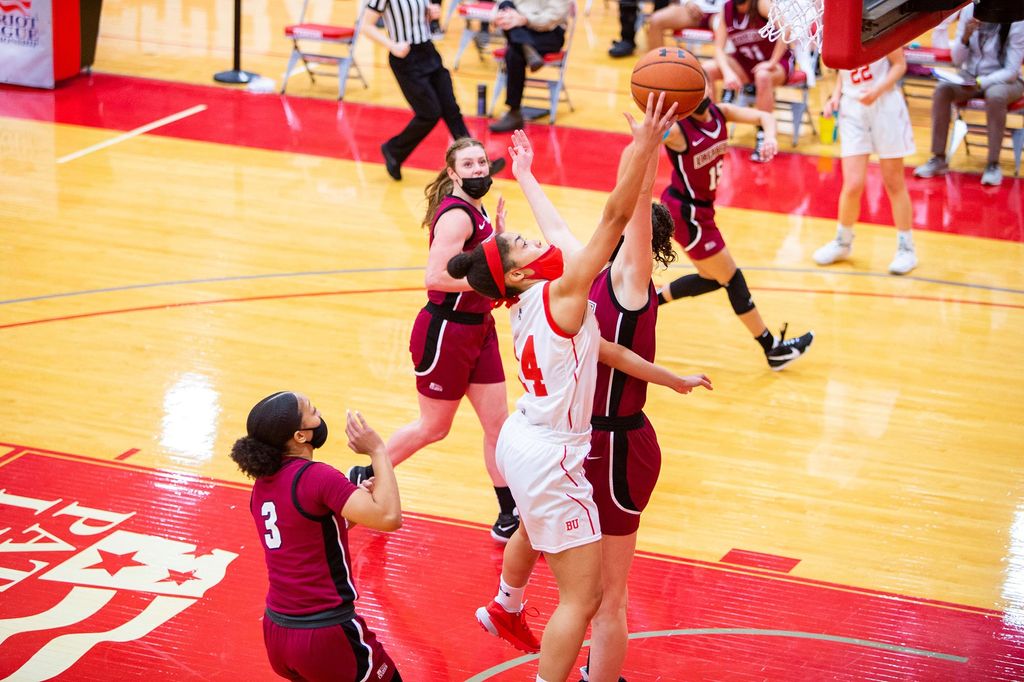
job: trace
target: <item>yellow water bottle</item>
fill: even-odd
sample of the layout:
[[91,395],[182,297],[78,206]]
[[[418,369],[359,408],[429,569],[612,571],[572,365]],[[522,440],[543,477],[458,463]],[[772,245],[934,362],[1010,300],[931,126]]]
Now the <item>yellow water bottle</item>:
[[836,142],[838,134],[838,127],[837,123],[838,113],[837,111],[828,116],[822,114],[819,118],[819,137],[822,144],[832,144]]

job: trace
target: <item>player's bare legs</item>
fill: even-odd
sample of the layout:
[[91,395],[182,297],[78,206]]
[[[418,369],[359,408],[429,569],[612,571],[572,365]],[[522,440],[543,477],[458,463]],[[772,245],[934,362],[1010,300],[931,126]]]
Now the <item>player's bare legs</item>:
[[546,560],[554,575],[559,589],[559,603],[546,626],[542,639],[538,675],[548,682],[562,681],[567,679],[579,654],[589,622],[597,611],[602,599],[601,568],[602,553],[601,542],[597,541],[546,556]]
[[674,4],[656,11],[650,15],[647,30],[648,49],[652,50],[664,46],[665,42],[665,32],[699,26],[703,18],[703,13],[693,2],[686,2],[682,4]]
[[[842,157],[841,162],[843,180],[838,209],[838,220],[841,225],[853,226],[859,218],[862,194],[864,189],[868,160],[868,154],[854,156]],[[900,164],[902,170],[902,158]]]
[[901,232],[909,232],[912,227],[912,214],[911,203],[905,180],[904,167],[904,158],[887,158],[879,161],[885,188],[891,203],[895,228]]
[[781,65],[775,65],[768,68],[765,61],[754,67],[753,79],[757,92],[756,96],[755,107],[761,111],[772,112],[775,106],[774,97],[774,88],[785,83],[787,74]]
[[628,600],[627,581],[635,550],[637,533],[626,536],[616,536],[604,535],[601,542],[603,559],[602,568],[603,598],[592,623],[591,650],[588,667],[589,682],[617,682],[626,656],[628,643],[628,631],[626,614]]
[[540,552],[534,550],[530,542],[528,534],[524,526],[520,525],[518,529],[506,545],[503,555],[501,578],[506,584],[518,588],[525,588],[540,556]]
[[441,400],[418,394],[420,414],[419,418],[395,431],[387,443],[387,447],[392,464],[396,466],[427,445],[440,441],[448,435],[461,400]]
[[508,486],[498,469],[495,460],[495,448],[501,428],[508,415],[508,408],[506,386],[504,382],[489,384],[469,384],[466,395],[477,414],[484,433],[483,450],[486,469],[494,486],[501,488]]

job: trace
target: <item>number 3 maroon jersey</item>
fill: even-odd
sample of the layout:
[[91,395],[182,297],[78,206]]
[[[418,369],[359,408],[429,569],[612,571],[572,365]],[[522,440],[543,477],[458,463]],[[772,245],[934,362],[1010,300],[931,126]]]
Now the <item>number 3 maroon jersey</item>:
[[358,595],[353,581],[346,525],[340,512],[349,498],[358,489],[343,474],[327,464],[288,456],[276,474],[258,479],[253,486],[250,507],[264,549],[269,581],[266,603],[271,611],[289,616],[340,615],[343,619],[346,611],[351,611]]

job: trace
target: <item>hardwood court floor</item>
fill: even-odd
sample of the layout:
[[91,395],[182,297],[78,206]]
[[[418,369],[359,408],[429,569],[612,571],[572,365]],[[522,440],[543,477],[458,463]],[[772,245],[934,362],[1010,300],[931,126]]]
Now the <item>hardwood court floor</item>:
[[[77,657],[53,654],[71,680],[134,673],[140,660],[153,660],[157,677],[211,679],[229,670],[269,679],[258,638],[263,571],[245,505],[245,482],[225,456],[254,401],[285,387],[311,394],[334,429],[323,457],[343,469],[356,462],[339,437],[345,408],[359,408],[385,436],[416,416],[407,348],[410,323],[423,301],[422,193],[447,141],[437,130],[394,184],[376,158],[378,143],[406,118],[386,70],[339,109],[326,86],[311,99],[259,96],[192,86],[228,64],[220,45],[229,17],[211,5],[110,4],[95,75],[50,94],[0,89],[0,235],[1,441],[8,444],[0,476],[8,541],[38,522],[89,558],[118,538],[74,534],[67,519],[26,514],[10,495],[136,514],[131,531],[191,543],[195,557],[237,555],[219,583],[184,615],[126,644],[100,644]],[[636,639],[625,672],[628,679],[1021,679],[1023,578],[1021,360],[1024,349],[1024,235],[1020,180],[982,191],[974,174],[911,184],[921,265],[909,278],[884,274],[895,241],[874,167],[853,263],[822,270],[809,257],[833,232],[838,170],[830,157],[790,155],[756,168],[737,150],[730,157],[719,221],[768,324],[818,334],[810,355],[784,372],[772,374],[718,292],[660,310],[659,361],[679,372],[707,371],[716,391],[683,397],[653,388],[648,406],[665,454],[662,477],[643,524],[631,619]],[[418,454],[398,470],[409,525],[390,539],[355,533],[364,610],[411,680],[464,679],[518,659],[476,628],[469,607],[490,597],[497,558],[484,530],[495,508],[479,453],[480,430],[471,411],[461,411],[448,439]],[[549,194],[581,236],[596,222],[625,136],[615,107],[625,108],[623,89],[583,97],[557,128],[530,126]],[[54,607],[41,572],[15,584],[0,601],[6,676],[71,625],[28,633],[13,621]],[[513,180],[501,178],[489,198],[507,197],[513,229],[537,233]],[[3,580],[58,555],[37,546],[2,553]],[[284,22],[285,8],[276,5],[247,20],[247,35],[277,40],[268,26]],[[156,120],[203,106],[181,120],[81,156],[76,154]],[[610,41],[614,19],[598,3],[591,21],[593,51]],[[262,57],[247,50],[245,66],[265,71],[286,59],[279,45]],[[530,596],[549,614],[554,590],[542,569]],[[449,603],[406,598],[420,577]],[[533,677],[528,659],[500,679]],[[470,121],[493,152],[504,142]],[[210,622],[233,629],[231,638],[209,636]],[[648,633],[703,630],[696,640]],[[662,282],[691,268],[684,262],[657,276]],[[422,632],[440,625],[448,625],[433,643]],[[599,56],[593,69],[624,69]],[[163,83],[101,74],[164,77]],[[508,339],[508,321],[498,314],[499,335]]]

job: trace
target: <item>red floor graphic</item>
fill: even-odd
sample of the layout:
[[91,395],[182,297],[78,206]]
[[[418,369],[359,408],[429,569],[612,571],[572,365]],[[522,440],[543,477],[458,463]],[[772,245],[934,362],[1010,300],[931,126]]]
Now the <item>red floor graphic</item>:
[[[0,626],[0,680],[142,678],[157,680],[273,680],[264,656],[260,623],[266,579],[261,550],[247,508],[249,494],[246,486],[0,443]],[[1001,613],[807,581],[768,570],[641,554],[631,574],[630,649],[624,674],[632,682],[660,680],[1024,680],[1024,630],[1004,622]],[[473,610],[488,601],[495,588],[502,553],[481,527],[408,513],[404,527],[392,535],[357,529],[352,536],[355,575],[362,597],[356,607],[385,644],[407,681],[533,680],[536,656],[522,656],[478,628]],[[528,590],[529,603],[539,609],[538,627],[549,617],[557,597],[550,573],[541,565]]]
[[[51,92],[0,86],[0,116],[127,131],[203,103],[209,108],[203,112],[157,129],[152,135],[380,163],[379,144],[405,126],[410,116],[409,110],[312,99],[252,94],[242,90],[100,74],[74,78]],[[834,219],[841,180],[838,160],[783,153],[768,165],[749,162],[749,150],[733,149],[718,191],[718,205]],[[907,170],[907,180],[914,210],[914,226],[920,229],[1024,242],[1024,181],[1008,177],[998,188],[982,187],[977,176],[953,173],[941,178],[920,181]],[[619,153],[628,141],[628,135],[560,126],[532,125],[527,127],[536,148],[535,172],[542,183],[586,189],[609,190],[613,184]],[[893,224],[878,165],[870,164],[861,218],[866,223]],[[405,163],[407,167],[435,170],[448,142],[448,130],[441,123]],[[509,138],[507,134],[490,134],[485,119],[466,117],[468,128],[484,142],[491,156],[504,154]],[[668,182],[669,166],[662,162],[659,190]],[[502,176],[512,177],[507,168]]]

